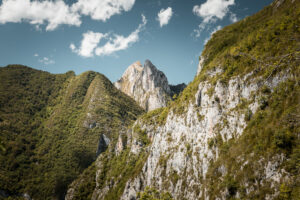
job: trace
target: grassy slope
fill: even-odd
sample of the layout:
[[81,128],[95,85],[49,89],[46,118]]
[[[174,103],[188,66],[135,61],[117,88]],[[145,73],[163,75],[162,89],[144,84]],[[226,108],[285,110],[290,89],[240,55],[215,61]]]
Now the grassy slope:
[[[148,152],[144,149],[137,155],[130,153],[130,148],[126,147],[118,156],[111,150],[115,147],[113,145],[109,147],[110,149],[100,155],[95,163],[93,163],[91,167],[87,168],[69,187],[75,190],[74,194],[73,199],[76,200],[90,199],[95,189],[100,191],[105,188],[109,186],[109,190],[103,195],[103,199],[108,200],[115,199],[119,199],[123,193],[127,182],[135,177],[140,173],[145,162],[148,156]],[[146,140],[148,139],[145,134],[139,131],[135,132],[138,136],[142,137]],[[98,174],[98,180],[97,178],[98,187],[96,187],[95,179],[96,169]],[[149,141],[147,141],[145,145],[149,144]],[[96,168],[92,167],[96,165]]]
[[[95,153],[100,135],[105,134],[114,142],[119,130],[126,127],[143,111],[134,101],[114,88],[110,81],[101,74],[93,72],[87,72],[75,77],[73,72],[59,75],[55,75],[21,66],[9,66],[0,69],[0,138],[1,144],[0,159],[0,189],[10,194],[17,194],[26,192],[36,199],[63,198],[68,185],[86,168],[96,159]],[[84,123],[91,120],[98,125],[91,129],[84,127]],[[87,119],[87,113],[92,115],[91,119]]]
[[[244,75],[250,72],[253,72],[252,76],[249,76],[249,80],[259,77],[267,79],[288,68],[293,69],[299,67],[300,45],[300,2],[295,0],[292,5],[291,0],[286,0],[279,8],[275,9],[272,5],[268,6],[256,14],[224,28],[216,32],[208,42],[201,56],[205,59],[204,66],[201,72],[187,87],[171,106],[176,113],[180,114],[184,112],[187,104],[194,99],[198,86],[201,81],[208,81],[212,84],[211,93],[213,93],[215,84],[219,81],[226,85],[231,77]],[[211,70],[215,70],[217,67],[222,69],[224,73],[210,78],[206,73]]]

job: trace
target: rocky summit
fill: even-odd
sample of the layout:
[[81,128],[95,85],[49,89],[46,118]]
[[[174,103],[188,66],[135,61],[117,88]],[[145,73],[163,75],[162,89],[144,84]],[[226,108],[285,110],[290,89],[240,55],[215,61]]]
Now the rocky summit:
[[165,107],[170,99],[171,90],[170,89],[167,78],[163,72],[159,70],[152,64],[150,60],[146,60],[143,67],[139,61],[138,61],[129,66],[122,76],[121,79],[114,83],[115,86],[123,92],[137,101],[139,105],[147,111],[150,111],[158,108]]

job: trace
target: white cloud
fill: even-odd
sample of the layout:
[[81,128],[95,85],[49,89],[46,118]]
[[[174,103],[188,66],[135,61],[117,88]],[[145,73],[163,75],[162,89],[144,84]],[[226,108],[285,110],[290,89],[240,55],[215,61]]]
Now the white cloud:
[[[195,5],[193,8],[193,13],[198,16],[202,18],[203,20],[199,25],[197,29],[194,30],[194,33],[195,37],[200,37],[202,31],[206,28],[207,24],[214,23],[218,20],[220,20],[224,18],[229,12],[229,6],[235,5],[235,0],[207,0],[206,2],[200,5]],[[232,12],[231,15],[235,15]]]
[[[138,41],[139,39],[139,34],[143,29],[146,25],[147,21],[144,15],[142,15],[142,22],[135,31],[133,31],[130,35],[126,37],[121,35],[114,34],[112,35],[108,33],[105,34],[101,33],[97,33],[89,31],[89,32],[83,34],[83,40],[82,40],[80,48],[78,50],[76,47],[73,43],[69,45],[71,50],[79,55],[86,57],[91,57],[95,55],[100,56],[110,55],[118,51],[127,49],[132,44]],[[102,38],[107,40],[108,41],[104,44],[105,45],[99,46],[100,41]]]
[[53,1],[41,1],[19,0],[3,0],[0,9],[0,23],[4,24],[9,22],[18,23],[24,21],[28,21],[30,24],[39,25],[47,23],[46,30],[54,30],[58,25],[63,24],[73,25],[78,26],[81,24],[80,17],[78,14],[71,11],[68,5],[65,4],[63,0]]
[[216,26],[210,34],[209,37],[204,40],[204,45],[207,43],[213,34],[222,28],[221,26],[217,26],[217,28]]
[[139,34],[143,29],[145,26],[147,22],[147,21],[144,15],[142,15],[142,22],[135,31],[132,32],[129,36],[125,37],[121,35],[115,35],[112,37],[110,37],[108,42],[104,45],[100,47],[97,47],[95,51],[95,54],[99,56],[107,55],[111,55],[113,53],[118,51],[127,49],[130,45],[138,41],[139,39]]
[[238,19],[236,15],[237,14],[232,13],[231,12],[230,17],[231,22],[235,23],[236,21],[237,23]]
[[79,0],[75,3],[70,6],[62,0],[54,0],[56,1],[48,0],[41,1],[37,0],[3,0],[0,6],[0,24],[10,23],[15,23],[28,22],[34,25],[37,30],[40,30],[40,25],[46,24],[46,30],[51,31],[55,29],[60,25],[64,24],[68,25],[79,26],[81,25],[81,15],[89,15],[92,19],[105,21],[115,14],[119,14],[123,11],[129,11],[133,6],[136,0]]
[[218,25],[220,26],[218,26],[212,31],[210,35],[212,36],[212,35],[222,28],[222,26]]
[[214,20],[214,18],[223,19],[225,15],[229,12],[229,8],[228,7],[235,4],[235,1],[233,0],[207,0],[206,2],[200,5],[195,5],[193,8],[193,12],[198,16],[203,18],[203,22],[206,23],[211,22],[209,21]]
[[123,11],[130,11],[133,6],[135,2],[135,0],[77,0],[79,1],[72,5],[72,9],[74,12],[78,12],[84,15],[92,16],[91,17],[92,19],[105,21],[109,19],[110,17],[114,15],[119,14]]
[[170,7],[166,8],[168,9],[161,9],[159,13],[158,14],[157,20],[158,20],[160,24],[160,28],[161,27],[168,24],[173,14],[172,8]]
[[39,59],[39,62],[44,64],[47,65],[53,64],[56,62],[54,60],[47,57],[42,57],[44,58]]
[[77,50],[76,49],[75,45],[72,43],[70,45],[70,49],[73,51]]
[[202,23],[199,24],[197,29],[194,29],[194,35],[196,38],[200,37],[202,31],[205,29],[206,25],[206,24],[202,22]]
[[34,55],[34,57],[38,57],[39,56],[36,52]]
[[106,36],[105,35],[101,33],[97,33],[90,31],[87,32],[83,34],[83,39],[81,42],[80,48],[78,50],[76,47],[72,42],[70,45],[71,50],[79,55],[83,56],[84,57],[92,57],[93,55],[94,49],[95,49],[102,38]]
[[35,30],[38,31],[42,31],[42,29],[38,23],[36,26],[35,24]]

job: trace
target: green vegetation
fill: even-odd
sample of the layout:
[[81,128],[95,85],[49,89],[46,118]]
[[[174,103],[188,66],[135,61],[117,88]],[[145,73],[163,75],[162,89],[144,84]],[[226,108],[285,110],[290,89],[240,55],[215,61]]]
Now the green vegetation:
[[141,121],[145,124],[150,124],[159,126],[164,125],[168,116],[169,110],[168,106],[163,108],[159,108],[148,112],[140,117]]
[[[92,195],[92,193],[94,190],[96,186],[95,173],[96,175],[96,168],[95,163],[92,163],[86,170],[85,168],[84,172],[77,178],[82,181],[75,186],[71,185],[72,187],[76,187],[76,188],[73,199],[76,200],[91,199]],[[74,183],[76,184],[77,182],[75,181]]]
[[227,80],[231,77],[236,75],[240,75],[254,71],[259,75],[265,75],[266,78],[273,73],[272,75],[280,70],[280,68],[287,68],[286,64],[290,64],[298,55],[297,50],[299,43],[299,36],[300,30],[298,25],[300,21],[299,2],[293,2],[293,6],[289,0],[282,3],[282,4],[277,10],[272,6],[267,7],[258,13],[239,22],[229,26],[217,32],[207,44],[203,53],[205,60],[205,70],[212,69],[220,64],[223,68],[224,72],[220,78]]
[[150,139],[149,141],[146,130],[142,130],[139,124],[136,124],[133,128],[134,131],[137,135],[139,139],[144,145],[148,145],[150,143]]
[[192,153],[192,148],[190,143],[186,143],[185,145],[186,149],[187,153],[186,151],[187,156],[191,157]]
[[[10,195],[17,195],[27,192],[33,199],[63,199],[68,185],[85,169],[95,161],[98,142],[101,134],[105,134],[112,142],[117,141],[119,131],[127,127],[142,113],[142,109],[130,98],[116,89],[108,79],[99,73],[91,72],[86,72],[78,76],[71,72],[56,75],[36,70],[23,66],[14,65],[0,68],[0,159],[0,190],[4,190]],[[89,185],[80,185],[80,195],[88,197],[90,192],[89,188],[93,188],[94,182]],[[92,166],[86,170],[91,174],[94,169]]]
[[171,195],[169,194],[171,193],[165,192],[161,193],[159,192],[154,188],[146,187],[144,191],[138,194],[138,196],[139,200],[171,200],[173,199]]
[[145,162],[148,156],[148,152],[142,152],[138,155],[130,154],[130,149],[126,149],[118,156],[109,154],[109,152],[105,153],[100,161],[102,165],[101,169],[101,173],[97,181],[99,185],[98,189],[102,189],[105,185],[111,182],[111,180],[119,180],[110,189],[105,196],[104,199],[110,200],[111,199],[119,199],[123,192],[127,181],[136,177],[140,173]]
[[[124,149],[119,156],[107,151],[101,154],[95,162],[95,163],[85,170],[81,176],[72,183],[71,187],[75,189],[74,199],[90,199],[94,189],[100,190],[109,185],[110,190],[103,194],[101,194],[103,199],[111,200],[112,199],[119,199],[123,192],[127,181],[136,177],[140,173],[145,162],[148,156],[148,153],[143,151],[138,155],[130,154],[130,149]],[[98,178],[96,181],[95,176],[94,165],[97,165],[98,174]],[[98,188],[95,187],[95,181],[98,183]]]

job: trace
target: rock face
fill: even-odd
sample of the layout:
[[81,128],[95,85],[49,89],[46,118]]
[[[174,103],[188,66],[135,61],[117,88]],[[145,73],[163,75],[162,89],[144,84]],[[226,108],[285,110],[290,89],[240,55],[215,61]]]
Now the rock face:
[[[147,124],[138,121],[136,124],[146,131],[149,138],[151,138],[152,142],[148,149],[150,153],[140,174],[135,178],[128,182],[122,196],[121,200],[137,199],[137,193],[143,191],[146,186],[155,187],[162,191],[167,190],[172,194],[174,199],[210,199],[204,184],[211,162],[217,160],[219,155],[219,148],[210,145],[212,141],[219,136],[223,142],[240,137],[246,127],[245,114],[236,108],[247,98],[250,102],[248,106],[250,112],[255,114],[260,106],[259,99],[262,97],[250,95],[259,90],[260,86],[259,81],[249,83],[245,80],[252,74],[248,74],[243,77],[237,77],[230,80],[228,86],[223,85],[219,80],[216,85],[213,93],[210,97],[208,93],[212,85],[208,82],[202,82],[198,85],[198,89],[195,96],[195,101],[188,104],[186,113],[180,115],[170,112],[167,117],[165,125],[157,127],[153,124]],[[266,183],[271,183],[275,181],[280,182],[279,180],[282,175],[278,166],[281,159],[275,158],[267,164],[264,175]],[[274,88],[292,76],[282,73],[265,83],[269,88]],[[134,154],[138,154],[143,147],[133,144],[130,151]],[[219,170],[222,175],[226,174],[227,169],[223,165]],[[217,72],[222,70],[215,69],[217,71],[207,73],[216,76]],[[220,199],[226,199],[226,192]],[[277,176],[275,180],[273,173]]]
[[[282,83],[293,78],[291,71],[287,70],[279,73],[266,81],[261,77],[254,78],[253,72],[244,75],[231,78],[227,85],[218,80],[212,93],[208,93],[212,87],[210,81],[201,81],[197,85],[193,100],[186,104],[184,112],[179,114],[171,107],[164,124],[158,125],[154,115],[151,120],[138,119],[133,126],[127,133],[127,142],[123,142],[120,136],[116,145],[111,146],[117,156],[123,155],[126,148],[131,157],[140,156],[147,152],[143,165],[139,171],[135,171],[135,175],[127,180],[122,195],[115,199],[130,200],[138,199],[137,194],[144,191],[146,187],[156,188],[160,191],[168,191],[176,199],[227,199],[232,196],[238,199],[241,194],[229,187],[221,190],[212,197],[206,182],[209,182],[210,174],[213,163],[217,163],[223,148],[216,143],[226,144],[230,141],[241,138],[247,126],[247,113],[257,113],[265,102],[260,101],[265,95],[260,88],[267,87],[272,92]],[[273,199],[278,195],[278,191],[283,179],[291,181],[291,175],[279,167],[287,158],[282,154],[275,154],[269,158],[259,157],[255,164],[257,173],[253,176],[263,178],[263,184],[258,182],[253,183],[245,178],[240,188],[246,188],[244,195],[252,196],[263,185],[271,185],[272,189],[265,195],[265,199]],[[118,183],[126,177],[121,174],[116,174],[119,176],[108,179],[100,188],[98,181],[93,192],[92,200],[102,200],[112,190],[118,187]],[[223,184],[230,169],[222,162],[216,169],[219,175],[217,179]],[[235,158],[239,164],[240,170],[248,167],[250,156],[241,156]],[[97,169],[96,180],[102,175],[105,165],[100,155],[96,162]],[[210,79],[223,73],[222,68],[204,72]],[[145,134],[150,142],[149,146],[142,140],[140,134]],[[248,108],[241,108],[241,104],[246,104]]]
[[150,111],[158,108],[165,107],[170,98],[171,92],[168,82],[167,78],[164,73],[160,71],[148,60],[146,60],[143,67],[139,61],[135,63],[128,67],[128,68],[124,73],[120,80],[119,80],[113,84],[120,90],[137,101],[139,105],[147,111]]
[[99,139],[97,150],[96,155],[98,158],[99,154],[100,154],[106,150],[110,142],[110,139],[104,134],[102,134]]
[[204,58],[201,56],[200,55],[199,60],[197,71],[197,74],[195,75],[199,75],[203,67]]

